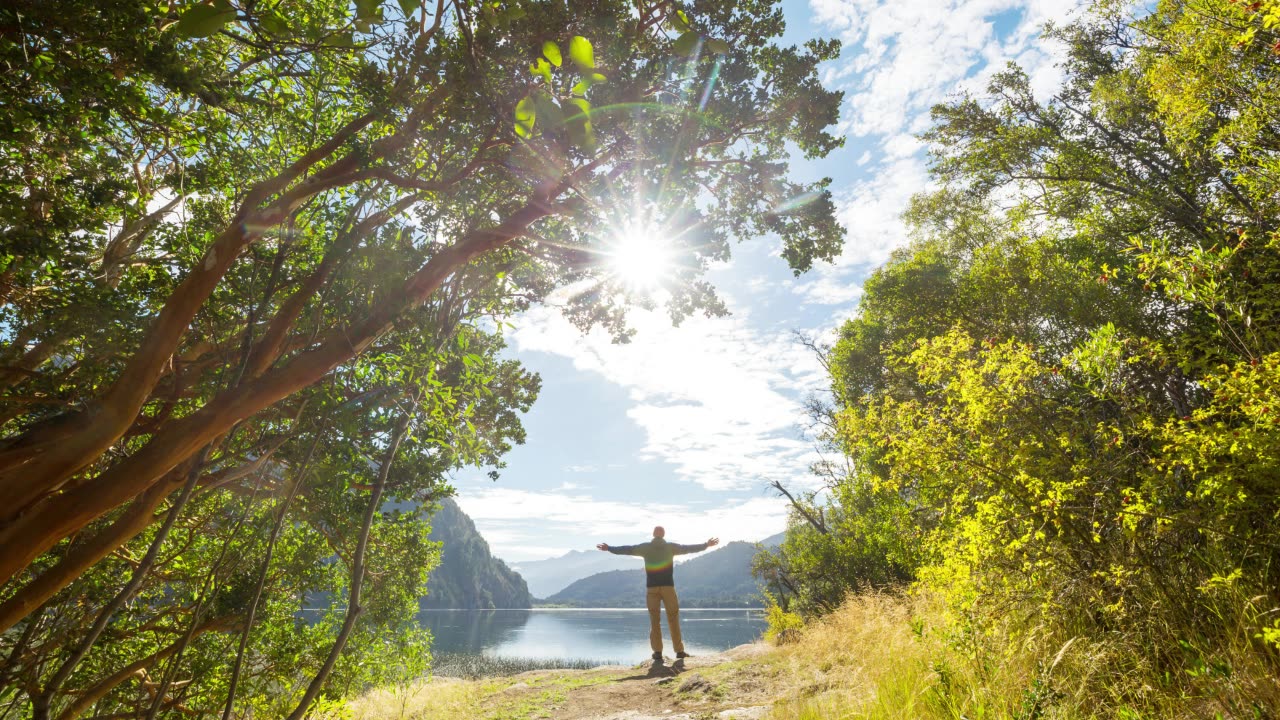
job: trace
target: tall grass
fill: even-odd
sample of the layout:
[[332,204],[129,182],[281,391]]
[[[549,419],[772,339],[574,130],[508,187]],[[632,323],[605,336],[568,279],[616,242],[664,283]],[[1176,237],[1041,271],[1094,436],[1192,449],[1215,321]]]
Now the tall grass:
[[586,670],[610,663],[588,659],[552,659],[497,657],[484,655],[457,653],[438,653],[433,656],[432,672],[435,676],[452,678],[473,679],[508,676],[535,670],[562,669]]
[[427,718],[434,720],[474,720],[478,717],[480,704],[487,691],[483,684],[455,679],[424,678],[411,682],[394,686],[373,688],[350,702],[337,713],[323,720],[415,720]]
[[1042,613],[1005,608],[999,613],[987,610],[985,622],[951,613],[935,596],[909,596],[882,595],[853,596],[837,611],[807,626],[796,641],[778,648],[771,660],[791,681],[769,717],[778,720],[812,720],[832,718],[920,718],[953,720],[987,718],[1045,719],[1054,718],[1280,718],[1280,684],[1254,642],[1243,636],[1240,643],[1201,655],[1192,642],[1182,643],[1186,661],[1179,669],[1158,668],[1151,660],[1161,654],[1134,640],[1151,637],[1150,628],[1130,636],[1120,631],[1106,636],[1064,636]]

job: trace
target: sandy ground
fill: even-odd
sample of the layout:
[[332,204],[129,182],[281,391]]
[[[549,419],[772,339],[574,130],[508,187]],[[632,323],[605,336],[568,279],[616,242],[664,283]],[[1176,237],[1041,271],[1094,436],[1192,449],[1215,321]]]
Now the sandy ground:
[[740,646],[724,653],[660,662],[650,660],[633,667],[606,666],[584,671],[534,671],[511,678],[514,684],[484,699],[484,716],[503,719],[530,718],[551,718],[559,720],[757,720],[764,716],[775,695],[770,671],[747,661],[769,651],[768,646],[757,644]]

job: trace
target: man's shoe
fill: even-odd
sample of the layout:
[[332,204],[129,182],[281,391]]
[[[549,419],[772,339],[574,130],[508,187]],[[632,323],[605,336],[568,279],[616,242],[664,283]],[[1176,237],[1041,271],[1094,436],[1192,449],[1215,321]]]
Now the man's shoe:
[[652,655],[652,659],[656,661],[660,661],[664,658],[661,651],[655,651]]
[[685,652],[681,651],[676,654],[677,659],[682,659],[691,657],[691,655]]

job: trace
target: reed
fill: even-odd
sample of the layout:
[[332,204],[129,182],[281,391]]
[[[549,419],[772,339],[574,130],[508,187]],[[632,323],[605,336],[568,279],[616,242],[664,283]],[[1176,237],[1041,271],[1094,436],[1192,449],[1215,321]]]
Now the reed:
[[611,663],[589,659],[551,659],[504,657],[459,653],[436,653],[434,657],[432,667],[433,676],[466,679],[477,679],[508,676],[536,670],[564,669],[569,670],[585,670]]

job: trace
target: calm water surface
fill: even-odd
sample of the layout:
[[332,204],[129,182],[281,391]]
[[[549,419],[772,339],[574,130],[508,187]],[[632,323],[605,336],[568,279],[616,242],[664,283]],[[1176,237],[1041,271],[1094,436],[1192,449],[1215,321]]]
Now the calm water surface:
[[[528,610],[424,610],[418,619],[431,630],[433,637],[432,651],[539,659],[586,659],[630,664],[646,658],[651,654],[648,642],[649,619],[646,609],[535,609]],[[687,651],[696,655],[722,650],[757,640],[766,626],[761,610],[729,609],[681,609],[680,623]],[[674,655],[664,612],[663,622],[664,652],[669,656]]]

